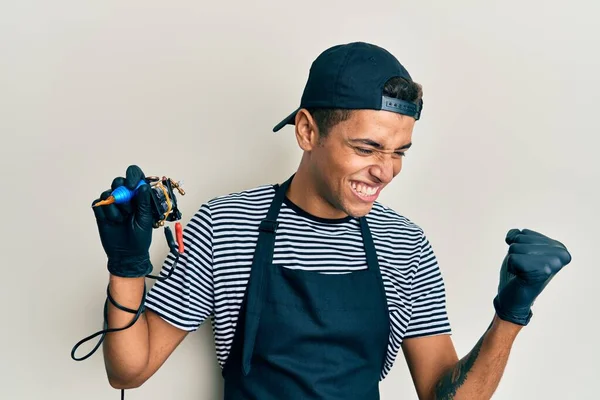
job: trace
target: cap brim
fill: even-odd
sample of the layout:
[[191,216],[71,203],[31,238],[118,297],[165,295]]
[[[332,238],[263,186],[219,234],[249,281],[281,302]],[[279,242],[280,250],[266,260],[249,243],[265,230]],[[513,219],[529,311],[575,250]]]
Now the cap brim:
[[273,128],[273,132],[276,132],[283,128],[286,125],[294,125],[295,123],[295,117],[298,112],[300,109],[300,107],[294,111],[287,117],[279,123]]

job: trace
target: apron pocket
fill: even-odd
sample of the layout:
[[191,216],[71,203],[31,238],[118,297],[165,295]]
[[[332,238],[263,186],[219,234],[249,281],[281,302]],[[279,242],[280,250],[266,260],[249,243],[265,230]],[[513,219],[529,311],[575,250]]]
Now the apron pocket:
[[265,299],[266,302],[279,307],[288,307],[292,313],[294,309],[301,312],[314,311],[324,312],[329,311],[343,312],[366,311],[372,310],[377,302],[369,301],[364,302],[364,291],[372,291],[374,274],[369,270],[361,270],[349,273],[339,274],[327,274],[318,272],[287,268],[280,265],[273,265],[266,277],[268,281],[268,288]]

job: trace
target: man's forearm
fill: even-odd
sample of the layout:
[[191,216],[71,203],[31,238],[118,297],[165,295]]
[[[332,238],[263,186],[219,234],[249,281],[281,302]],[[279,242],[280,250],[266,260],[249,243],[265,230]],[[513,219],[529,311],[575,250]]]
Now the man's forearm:
[[497,387],[504,371],[514,340],[522,327],[502,320],[496,316],[492,324],[473,349],[452,368],[443,375],[434,389],[434,396],[435,400],[487,399],[491,398]]
[[[143,313],[133,326],[122,331],[107,333],[103,347],[106,371],[110,382],[114,387],[127,386],[138,375],[142,373],[148,363],[149,347],[148,327],[145,315]],[[130,309],[136,310],[140,307],[144,289],[144,278],[122,278],[111,275],[109,283],[111,296],[119,304]],[[130,324],[135,315],[118,309],[109,302],[108,317],[108,328],[121,328]]]

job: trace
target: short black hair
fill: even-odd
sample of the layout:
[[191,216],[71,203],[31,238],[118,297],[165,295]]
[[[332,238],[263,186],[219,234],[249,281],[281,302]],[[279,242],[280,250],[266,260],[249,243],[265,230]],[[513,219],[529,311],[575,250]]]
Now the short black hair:
[[[421,85],[413,81],[410,81],[400,77],[394,77],[387,81],[384,86],[383,93],[384,96],[395,98],[415,103],[422,99],[423,94]],[[348,119],[354,110],[346,109],[318,108],[309,108],[308,111],[314,119],[319,129],[320,139],[326,138],[329,132],[335,125]]]

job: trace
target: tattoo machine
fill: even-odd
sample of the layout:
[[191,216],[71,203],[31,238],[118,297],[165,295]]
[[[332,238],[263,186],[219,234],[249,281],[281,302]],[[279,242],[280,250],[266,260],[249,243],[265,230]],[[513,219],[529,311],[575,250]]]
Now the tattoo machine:
[[182,216],[177,205],[177,199],[173,190],[176,189],[180,195],[185,195],[185,191],[181,187],[183,183],[166,177],[151,176],[141,180],[133,190],[129,190],[126,186],[117,187],[108,198],[95,204],[94,206],[101,206],[111,204],[122,204],[131,201],[140,186],[145,185],[150,185],[151,189],[153,222],[154,229],[164,225],[166,221],[177,221],[175,227],[177,242],[176,244],[169,226],[165,226],[165,235],[170,249],[174,251],[176,248],[179,253],[183,253],[184,249],[181,224],[179,221]]

